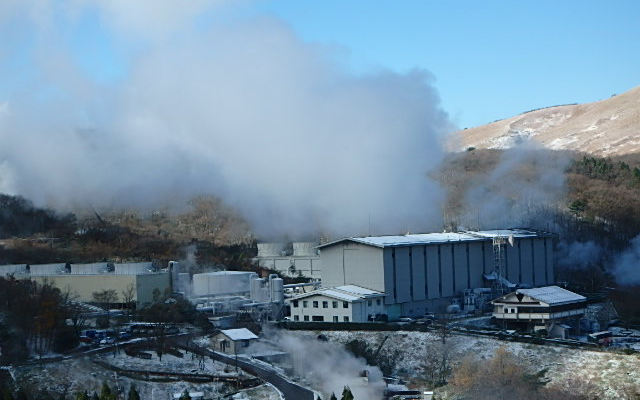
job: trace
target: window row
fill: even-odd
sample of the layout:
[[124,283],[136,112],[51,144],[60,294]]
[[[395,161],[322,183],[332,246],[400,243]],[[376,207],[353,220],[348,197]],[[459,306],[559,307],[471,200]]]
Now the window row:
[[[318,322],[324,322],[324,316],[311,316],[311,321]],[[333,316],[332,318],[332,322],[340,322],[338,316]],[[293,318],[294,321],[300,321],[300,316],[298,315],[294,315]],[[308,315],[304,315],[303,317],[303,321],[310,321],[309,316]],[[348,316],[344,316],[343,318],[343,322],[350,322],[350,320]]]
[[[309,301],[305,300],[302,300],[302,308],[309,308]],[[293,300],[291,305],[295,308],[299,308],[299,300]],[[319,308],[320,301],[312,301],[312,308]],[[339,302],[337,301],[331,301],[332,308],[339,308]],[[329,308],[329,301],[322,301],[322,308]],[[343,308],[349,308],[349,303],[343,300],[342,305]],[[380,306],[382,303],[381,299],[376,299],[376,306]],[[373,304],[371,299],[367,300],[367,304],[370,308]]]

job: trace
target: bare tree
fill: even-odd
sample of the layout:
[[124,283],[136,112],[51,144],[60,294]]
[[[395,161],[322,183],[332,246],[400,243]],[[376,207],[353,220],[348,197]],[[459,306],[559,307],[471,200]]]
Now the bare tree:
[[106,316],[107,318],[106,322],[109,326],[110,316],[110,310],[112,305],[118,301],[118,296],[117,292],[113,289],[104,289],[97,292],[93,292],[92,295],[93,299],[95,302],[107,307],[107,314]]
[[121,292],[124,305],[126,308],[126,312],[127,320],[129,319],[131,311],[135,307],[133,300],[136,295],[136,289],[135,284],[132,282],[127,285],[125,289]]
[[451,341],[443,343],[438,342],[432,342],[426,346],[426,350],[422,364],[420,366],[425,374],[425,380],[434,387],[445,385],[451,374],[453,361],[453,358],[456,354],[457,345]]

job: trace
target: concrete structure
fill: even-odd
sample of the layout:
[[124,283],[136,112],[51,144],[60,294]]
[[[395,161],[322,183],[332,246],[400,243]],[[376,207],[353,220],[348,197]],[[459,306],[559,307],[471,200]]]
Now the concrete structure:
[[213,350],[232,355],[245,353],[251,344],[258,340],[259,338],[249,330],[244,328],[235,329],[221,330],[209,339]]
[[440,312],[455,297],[462,297],[464,290],[488,286],[483,276],[494,271],[495,265],[493,246],[493,237],[510,237],[513,245],[505,244],[503,250],[504,277],[512,282],[530,286],[546,285],[554,282],[553,234],[520,229],[451,233],[410,234],[401,236],[359,237],[346,238],[319,245],[322,267],[322,283],[325,288],[352,284],[385,293],[386,312],[391,320],[401,315],[420,316],[427,312]]
[[284,276],[293,277],[303,276],[314,279],[320,279],[321,271],[321,261],[316,248],[318,242],[294,242],[290,246],[284,243],[258,243],[258,256],[252,260],[255,264],[265,268],[277,271]]
[[575,327],[579,326],[578,320],[585,315],[586,307],[586,298],[582,296],[557,286],[548,286],[531,289],[519,289],[493,301],[494,309],[493,316],[506,328],[526,330],[530,331],[545,330],[553,337],[565,338],[567,330],[571,328],[567,321],[575,321]]
[[320,289],[293,297],[288,300],[291,312],[291,320],[296,321],[337,322],[365,322],[373,320],[378,316],[385,313],[384,294],[379,292],[353,285],[346,285],[334,288]]
[[32,265],[24,264],[0,266],[0,276],[12,275],[17,279],[30,279],[41,284],[46,282],[64,291],[69,291],[76,296],[76,301],[85,302],[94,302],[93,293],[108,289],[114,290],[119,297],[111,306],[124,301],[124,293],[131,291],[132,299],[139,307],[153,302],[154,290],[163,293],[172,287],[169,272],[154,272],[150,263],[133,263],[125,264],[101,262],[100,263],[80,264],[57,263],[53,264],[38,264]]
[[170,275],[166,272],[160,272],[156,273],[151,273],[129,274],[130,275],[108,273],[100,274],[58,274],[31,276],[31,279],[41,284],[46,282],[62,290],[68,290],[73,294],[77,295],[76,300],[82,302],[94,302],[93,293],[106,289],[111,289],[116,291],[119,299],[114,303],[121,303],[125,300],[123,293],[127,292],[132,286],[134,288],[132,301],[136,302],[138,307],[144,306],[153,302],[155,289],[163,294],[170,286]]
[[29,273],[28,268],[27,270],[28,264],[12,264],[10,265],[0,265],[0,277],[8,278],[9,276],[13,276],[18,279],[23,276]]
[[220,271],[193,275],[193,296],[221,295],[244,294],[249,294],[250,288],[251,280],[258,277],[256,273],[243,271]]

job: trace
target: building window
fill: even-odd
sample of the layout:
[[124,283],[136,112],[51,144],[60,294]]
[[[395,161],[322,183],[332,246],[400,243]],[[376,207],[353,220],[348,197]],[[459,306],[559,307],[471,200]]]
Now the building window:
[[347,308],[349,307],[349,303],[347,301],[343,301],[343,308]]
[[313,308],[318,308],[318,301],[313,301]]
[[338,316],[333,316],[333,322],[339,322],[339,320]]
[[304,321],[309,321],[309,317],[310,316],[306,315],[302,318],[304,318]]
[[344,316],[344,322],[349,322],[349,317],[348,316]]
[[294,321],[299,321],[299,316],[298,315],[294,315]]
[[322,304],[323,308],[328,308],[328,301],[323,301]]
[[312,321],[317,322],[324,322],[324,316],[313,316],[312,319]]
[[381,299],[376,299],[376,303],[379,307],[381,304]]
[[332,307],[334,308],[338,308],[338,302],[336,301],[332,301]]
[[249,340],[242,340],[242,347],[248,347],[249,345]]
[[298,300],[293,300],[292,303],[293,307],[296,308],[298,307]]
[[372,300],[367,300],[367,306],[370,307],[372,306]]
[[308,301],[303,301],[303,308],[307,308],[308,306]]

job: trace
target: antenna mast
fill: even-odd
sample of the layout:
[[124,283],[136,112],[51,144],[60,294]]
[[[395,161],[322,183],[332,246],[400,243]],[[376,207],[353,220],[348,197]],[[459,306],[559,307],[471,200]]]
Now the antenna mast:
[[504,255],[507,239],[505,236],[497,235],[493,237],[494,269],[493,273],[495,277],[494,283],[492,288],[496,298],[504,295],[508,290],[505,279],[503,277],[505,267],[504,262]]

